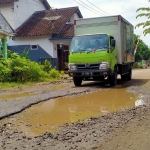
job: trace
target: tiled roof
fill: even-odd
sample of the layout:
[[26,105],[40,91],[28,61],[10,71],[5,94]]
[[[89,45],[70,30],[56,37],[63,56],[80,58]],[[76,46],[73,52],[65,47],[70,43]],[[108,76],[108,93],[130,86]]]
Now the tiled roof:
[[69,38],[74,36],[74,25],[72,24],[66,24],[64,28],[63,28],[59,34],[53,34],[52,38]]
[[[23,25],[19,27],[16,31],[18,37],[23,36],[39,36],[46,35],[63,33],[65,35],[72,35],[72,33],[73,27],[68,28],[68,31],[66,32],[61,32],[65,29],[63,28],[70,27],[66,25],[66,22],[71,18],[74,13],[77,13],[80,18],[82,18],[82,15],[79,10],[78,7],[68,7],[70,8],[52,9],[44,11],[40,11],[33,14]],[[53,20],[51,19],[53,18],[57,18],[59,19]],[[59,16],[60,18],[58,18]],[[69,32],[70,30],[70,34]]]
[[[46,1],[48,0],[41,0],[41,2],[42,2],[44,6],[47,10],[50,9],[50,6],[48,2]],[[0,0],[0,4],[12,3],[16,1],[19,1],[17,0]]]

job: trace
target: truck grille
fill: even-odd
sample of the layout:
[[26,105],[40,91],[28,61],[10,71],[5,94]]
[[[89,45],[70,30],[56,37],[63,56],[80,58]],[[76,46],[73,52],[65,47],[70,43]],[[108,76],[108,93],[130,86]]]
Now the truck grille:
[[77,70],[99,70],[99,65],[101,64],[90,64],[86,63],[88,64],[77,64]]

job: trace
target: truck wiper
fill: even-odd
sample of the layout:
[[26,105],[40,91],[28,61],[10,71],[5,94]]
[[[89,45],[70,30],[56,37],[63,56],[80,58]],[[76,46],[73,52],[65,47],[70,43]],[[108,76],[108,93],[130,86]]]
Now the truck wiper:
[[87,54],[93,52],[95,53],[97,51],[88,51]]
[[81,53],[87,50],[80,50],[79,52]]

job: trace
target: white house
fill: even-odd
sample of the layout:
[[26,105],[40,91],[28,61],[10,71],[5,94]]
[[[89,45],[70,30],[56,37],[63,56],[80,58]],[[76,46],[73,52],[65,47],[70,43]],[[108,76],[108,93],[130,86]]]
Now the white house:
[[7,39],[10,37],[14,36],[14,31],[9,24],[3,15],[0,13],[0,55],[7,59]]
[[[0,1],[0,9],[16,32],[16,37],[8,41],[8,45],[9,49],[15,52],[22,53],[24,49],[29,50],[29,55],[30,59],[35,61],[42,62],[46,59],[50,59],[53,65],[58,66],[59,70],[64,70],[68,60],[68,53],[70,42],[74,34],[74,28],[73,23],[75,19],[82,18],[82,15],[78,7],[73,7],[57,9],[52,9],[46,0],[7,0],[7,3],[2,4],[1,1],[4,3],[3,0]],[[65,44],[65,50],[62,52],[59,45],[61,43]],[[12,11],[14,17],[12,17]],[[14,18],[11,21],[11,17]]]
[[26,21],[35,11],[39,11],[46,10],[50,9],[50,6],[47,0],[0,0],[0,10],[3,15],[12,27],[14,29],[16,29]]

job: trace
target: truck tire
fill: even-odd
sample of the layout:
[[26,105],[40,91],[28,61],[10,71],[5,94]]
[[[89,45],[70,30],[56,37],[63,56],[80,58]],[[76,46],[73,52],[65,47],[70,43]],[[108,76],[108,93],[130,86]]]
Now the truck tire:
[[127,80],[127,76],[125,75],[121,75],[121,79],[122,81],[126,81]]
[[132,78],[132,69],[130,68],[127,75],[126,76],[126,77],[129,82]]
[[117,73],[112,74],[114,75],[109,76],[109,81],[111,86],[116,86],[117,82]]
[[82,78],[77,77],[73,77],[74,85],[77,86],[81,86],[82,82]]

